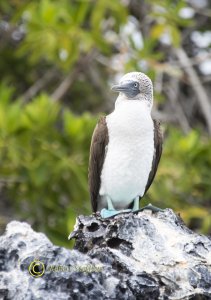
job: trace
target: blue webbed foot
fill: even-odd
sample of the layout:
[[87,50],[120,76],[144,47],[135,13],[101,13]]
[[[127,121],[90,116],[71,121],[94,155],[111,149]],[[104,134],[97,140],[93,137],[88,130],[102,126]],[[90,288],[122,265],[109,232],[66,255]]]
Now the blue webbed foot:
[[129,212],[132,210],[130,209],[120,210],[118,211],[114,209],[115,210],[109,209],[105,209],[105,208],[101,210],[100,214],[102,218],[107,218],[123,213]]
[[143,207],[142,208],[135,211],[133,212],[137,213],[142,211],[146,209],[147,210],[151,210],[153,212],[164,212],[164,210],[158,207],[151,205],[153,204],[148,204],[147,206]]

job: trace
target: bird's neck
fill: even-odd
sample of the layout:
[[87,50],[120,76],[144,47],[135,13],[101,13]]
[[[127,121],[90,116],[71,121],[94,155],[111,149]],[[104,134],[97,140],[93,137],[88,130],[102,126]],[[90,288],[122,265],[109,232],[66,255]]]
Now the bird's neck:
[[129,99],[122,93],[120,93],[115,103],[115,110],[121,109],[123,106],[125,107],[137,109],[142,109],[146,111],[147,112],[151,113],[152,105],[152,100],[150,101],[144,94],[142,95],[137,99]]

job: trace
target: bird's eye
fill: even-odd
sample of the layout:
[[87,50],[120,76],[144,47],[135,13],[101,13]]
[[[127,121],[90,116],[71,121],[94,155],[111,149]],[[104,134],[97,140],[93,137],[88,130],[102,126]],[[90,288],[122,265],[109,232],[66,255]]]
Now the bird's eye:
[[136,81],[134,84],[135,89],[136,88],[138,87],[138,83]]

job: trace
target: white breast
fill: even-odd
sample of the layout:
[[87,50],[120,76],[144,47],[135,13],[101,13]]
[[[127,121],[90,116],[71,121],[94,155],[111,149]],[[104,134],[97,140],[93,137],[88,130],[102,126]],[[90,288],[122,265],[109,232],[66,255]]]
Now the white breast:
[[146,105],[140,101],[134,101],[126,101],[117,106],[114,112],[107,116],[106,118],[109,136],[109,142],[101,176],[101,185],[100,190],[101,200],[100,207],[106,207],[105,196],[109,196],[110,197],[115,208],[118,209],[127,208],[130,203],[138,196],[143,196],[152,165],[154,149],[154,127],[150,112]]

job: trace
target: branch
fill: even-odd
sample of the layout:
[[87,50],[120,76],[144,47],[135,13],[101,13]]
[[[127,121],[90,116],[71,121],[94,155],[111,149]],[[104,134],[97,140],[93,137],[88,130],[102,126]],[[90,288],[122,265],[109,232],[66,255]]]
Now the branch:
[[112,103],[110,94],[105,86],[105,84],[98,68],[97,67],[96,63],[94,63],[90,66],[87,66],[86,70],[85,71],[87,76],[91,82],[92,84],[100,94],[103,100],[103,104],[100,110],[102,111],[103,110],[110,111]]
[[196,14],[200,14],[206,17],[209,17],[210,19],[211,15],[211,9],[206,8],[206,10],[204,9],[199,10],[195,11],[198,13]]
[[183,132],[187,134],[190,130],[190,126],[185,114],[178,99],[179,95],[179,84],[177,79],[171,77],[170,82],[170,83],[165,89],[167,93],[168,97],[175,112],[176,116],[177,119],[183,131]]
[[55,75],[55,70],[51,70],[53,69],[50,70],[43,75],[45,76],[42,77],[33,84],[21,97],[23,99],[23,103],[27,103],[28,102],[44,87],[52,80]]
[[176,119],[175,115],[167,113],[162,112],[157,110],[158,109],[153,108],[152,114],[153,120],[154,118],[157,119],[163,123],[177,123],[177,119]]
[[69,73],[59,85],[56,89],[52,94],[51,96],[55,102],[60,100],[67,92],[75,80],[75,79],[81,71],[82,70],[86,67],[93,58],[95,54],[93,50],[92,52],[82,57],[81,58],[74,69],[74,70]]
[[55,102],[60,100],[66,93],[74,81],[76,76],[77,76],[79,72],[79,68],[75,68],[71,73],[69,73],[61,83],[51,95],[51,97]]
[[211,107],[209,99],[207,94],[203,86],[197,73],[190,63],[190,60],[186,53],[182,48],[177,48],[179,49],[175,49],[175,53],[180,62],[181,66],[186,70],[184,71],[188,74],[192,87],[196,94],[198,99],[199,105],[204,116],[207,126],[209,134],[211,135]]

